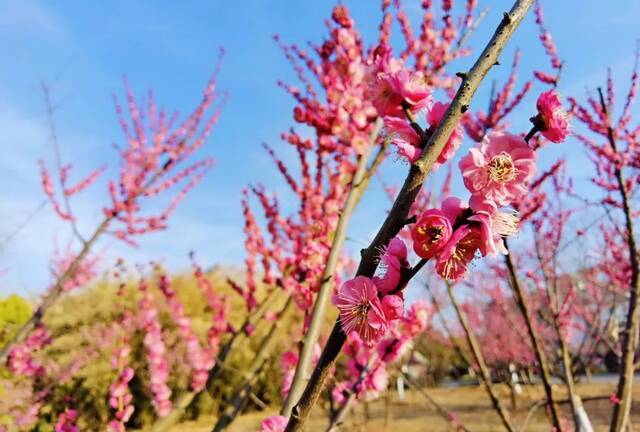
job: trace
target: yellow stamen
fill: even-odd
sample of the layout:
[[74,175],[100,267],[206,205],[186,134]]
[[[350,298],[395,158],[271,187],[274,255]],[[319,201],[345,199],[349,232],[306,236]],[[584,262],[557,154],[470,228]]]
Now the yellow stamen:
[[492,158],[488,165],[489,174],[489,178],[495,182],[504,183],[514,180],[517,175],[517,169],[514,165],[511,157],[507,152],[502,152]]

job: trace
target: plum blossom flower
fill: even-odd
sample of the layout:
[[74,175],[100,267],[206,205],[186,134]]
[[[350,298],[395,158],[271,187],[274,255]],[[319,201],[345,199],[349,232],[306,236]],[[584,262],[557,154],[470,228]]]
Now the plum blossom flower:
[[536,156],[534,151],[530,149],[522,137],[504,132],[492,132],[482,142],[470,149],[468,154],[462,158],[459,164],[465,185],[472,195],[477,195],[493,201],[500,206],[505,206],[525,195],[528,191],[527,183],[535,173],[535,164]]
[[385,248],[384,252],[381,256],[380,261],[385,270],[383,276],[375,276],[373,279],[374,283],[378,288],[381,293],[386,294],[399,288],[398,284],[400,283],[403,269],[409,268],[409,264],[407,260],[407,248],[403,240],[397,237],[390,241],[389,245]]
[[388,327],[390,321],[398,319],[402,316],[403,300],[397,295],[386,295],[380,300],[377,288],[372,279],[362,276],[356,276],[355,278],[347,281],[343,284],[335,297],[334,302],[339,310],[343,331],[348,334],[354,331],[365,341],[369,343],[376,341],[384,334]]
[[612,393],[609,398],[609,400],[612,404],[616,405],[620,404],[620,400],[617,395],[616,393]]
[[397,295],[390,294],[386,295],[382,298],[381,304],[384,315],[387,322],[388,322],[402,318],[404,307],[404,303],[402,298]]
[[39,325],[27,338],[24,343],[15,345],[9,352],[7,360],[7,366],[12,373],[16,375],[22,375],[28,377],[35,377],[42,376],[46,371],[45,366],[33,355],[44,347],[51,343],[51,335],[43,325]]
[[458,221],[462,216],[464,211],[468,211],[468,207],[460,198],[456,197],[448,197],[442,201],[441,206],[441,210],[444,215],[448,218],[452,226],[456,225]]
[[358,399],[373,400],[379,397],[380,393],[384,391],[387,387],[389,382],[389,376],[384,364],[380,364],[371,371],[371,372],[367,374],[361,385],[357,386]]
[[539,128],[543,136],[552,142],[559,143],[565,140],[569,132],[569,128],[568,115],[562,106],[558,93],[552,89],[545,92],[541,93],[537,100],[536,105],[538,113],[534,120],[535,123]]
[[413,247],[416,254],[422,258],[429,259],[437,255],[448,242],[452,234],[452,226],[448,217],[441,211],[437,209],[431,209],[422,213],[417,221],[413,226],[411,230],[411,235],[413,242]]
[[[421,141],[419,135],[404,118],[393,116],[385,116],[383,120],[387,135],[391,142],[396,148],[399,157],[412,164],[418,160],[422,154]],[[451,159],[462,143],[463,135],[463,131],[462,127],[458,126],[452,132],[449,139],[437,159],[434,168],[436,168]],[[427,113],[426,117],[427,121],[431,127],[437,127],[445,113],[449,105],[441,102],[436,102],[433,106]]]
[[490,255],[494,256],[499,253],[506,255],[508,251],[505,246],[503,239],[517,234],[519,230],[519,219],[516,213],[512,213],[499,211],[494,202],[477,196],[473,196],[470,200],[470,207],[475,214],[467,219],[478,223],[483,240],[480,249],[481,254],[484,256]]
[[166,349],[162,335],[162,329],[158,315],[158,311],[153,303],[153,298],[148,288],[147,282],[144,279],[140,281],[139,288],[143,295],[139,305],[141,324],[145,334],[143,339],[143,343],[146,349],[149,366],[151,392],[153,396],[153,405],[158,416],[163,417],[169,414],[172,408],[171,395],[171,390],[168,385],[169,373],[169,365],[166,359]]
[[467,270],[469,264],[473,259],[477,250],[482,246],[483,238],[479,228],[467,225],[463,225],[454,232],[451,238],[438,257],[436,268],[437,273],[445,279],[453,281],[458,280],[464,276]]
[[413,113],[429,107],[432,102],[432,98],[431,91],[425,80],[423,75],[419,73],[412,73],[404,69],[395,72],[377,73],[372,82],[371,101],[380,116],[387,116],[404,117],[402,105],[406,104]]
[[355,331],[365,340],[369,342],[377,338],[383,333],[386,328],[386,321],[380,300],[378,296],[378,290],[372,280],[363,276],[356,276],[355,278],[347,281],[343,284],[336,296],[335,303],[340,312],[340,319],[342,324],[343,330],[346,334]]
[[261,423],[259,432],[284,432],[288,421],[287,417],[282,416],[278,415],[274,415],[266,418]]
[[400,158],[405,160],[411,164],[417,161],[420,157],[422,150],[420,147],[420,138],[414,129],[408,124],[406,120],[397,117],[385,116],[383,120],[387,136],[396,148],[397,153]]
[[[443,164],[452,158],[461,145],[463,138],[463,128],[459,124],[452,132],[446,144],[436,160],[434,167],[435,168]],[[450,105],[440,102],[436,102],[427,114],[427,120],[430,126],[433,128],[437,127],[449,106]]]

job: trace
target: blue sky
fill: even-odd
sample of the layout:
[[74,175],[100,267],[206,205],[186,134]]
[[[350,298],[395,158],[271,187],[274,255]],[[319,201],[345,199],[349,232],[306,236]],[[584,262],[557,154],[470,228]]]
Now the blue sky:
[[[292,101],[274,83],[279,79],[295,81],[290,66],[271,37],[277,32],[286,42],[318,41],[326,33],[322,21],[329,16],[334,1],[255,0],[242,2],[204,1],[135,1],[115,0],[107,2],[4,0],[0,24],[0,43],[5,49],[0,75],[0,239],[8,236],[42,201],[36,160],[52,158],[40,84],[44,80],[53,86],[58,131],[64,159],[74,162],[78,175],[105,162],[114,167],[116,160],[111,144],[122,139],[113,111],[112,94],[121,92],[123,74],[140,94],[152,86],[161,104],[184,113],[199,100],[201,90],[213,68],[218,47],[223,45],[227,52],[218,84],[231,94],[221,118],[203,152],[214,156],[218,165],[177,211],[168,232],[147,236],[135,250],[108,239],[100,245],[107,264],[117,255],[135,263],[162,258],[171,268],[179,269],[187,264],[186,253],[194,249],[204,264],[239,264],[243,256],[242,217],[238,198],[243,186],[260,181],[273,190],[286,190],[260,144],[265,141],[286,154],[286,146],[279,141],[279,133],[290,128]],[[635,0],[563,2],[545,1],[545,18],[566,64],[560,91],[566,95],[582,95],[585,89],[602,83],[608,65],[624,84],[631,70],[640,17],[640,2]],[[46,206],[9,242],[0,247],[0,291],[33,295],[43,292],[48,280],[48,261],[56,241],[62,248],[70,238],[69,230],[54,218]],[[367,196],[356,215],[348,246],[355,251],[366,243],[384,216],[388,203],[377,187]],[[539,45],[532,15],[528,17],[502,57],[507,66],[516,47],[523,49],[523,72],[547,64]],[[376,34],[380,14],[378,1],[346,0],[361,31],[370,40]],[[85,232],[99,220],[103,184],[73,203]],[[490,12],[469,44],[476,49],[486,42],[508,1],[480,1],[480,7],[488,7]],[[579,182],[589,174],[582,153],[570,144],[550,148],[542,163],[566,155]],[[401,183],[404,167],[389,160],[383,171],[389,183]],[[518,132],[527,128],[528,111],[515,116],[513,126]],[[485,107],[489,79],[474,102],[475,107]],[[506,66],[493,71],[490,79],[503,79],[508,70]],[[418,1],[408,1],[407,12],[417,11]],[[468,60],[457,64],[462,71]]]

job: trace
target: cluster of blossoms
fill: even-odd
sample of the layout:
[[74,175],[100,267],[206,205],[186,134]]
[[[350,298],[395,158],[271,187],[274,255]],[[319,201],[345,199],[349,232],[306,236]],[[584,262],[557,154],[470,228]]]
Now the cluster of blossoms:
[[[433,102],[430,88],[419,74],[410,75],[406,70],[402,69],[397,72],[377,72],[374,84],[378,89],[377,97],[373,101],[378,111],[383,115],[384,124],[388,138],[395,147],[400,158],[410,163],[414,163],[420,158],[426,135],[413,125],[406,122],[406,115],[413,117],[413,113],[426,111],[426,120],[431,129],[437,128],[449,105],[441,102]],[[436,160],[436,168],[451,159],[462,143],[463,131],[461,127],[456,127]]]
[[[514,212],[502,211],[503,206],[515,206],[527,195],[529,184],[536,172],[536,152],[522,136],[502,131],[490,131],[458,162],[465,187],[471,193],[467,204],[455,196],[442,200],[440,208],[431,208],[420,212],[410,230],[413,252],[424,261],[434,259],[436,272],[444,279],[454,281],[461,279],[466,273],[470,263],[477,255],[484,256],[507,252],[503,239],[518,232],[518,219]],[[402,314],[403,308],[402,290],[407,282],[404,275],[411,277],[404,241],[395,238],[380,259],[386,271],[383,276],[371,278],[358,276],[344,283],[335,296],[334,301],[339,310],[342,327],[345,333],[357,332],[362,339],[370,343],[379,339]],[[419,158],[430,131],[425,132],[416,124],[413,112],[431,108],[427,116],[431,128],[437,127],[448,106],[439,102],[431,106],[431,94],[419,77],[408,76],[403,70],[378,73],[374,103],[379,112],[386,114],[385,122],[389,135],[399,151],[411,164]],[[532,119],[535,131],[541,131],[546,138],[554,142],[561,142],[568,134],[567,116],[555,91],[551,90],[541,94],[537,102],[538,115]],[[462,140],[462,130],[459,126],[451,135],[438,158],[438,163],[444,163],[454,155]]]
[[128,386],[134,375],[134,370],[130,367],[126,366],[131,351],[129,345],[125,345],[116,349],[113,354],[112,362],[119,371],[118,377],[116,382],[112,383],[109,389],[110,395],[109,404],[115,411],[115,418],[108,423],[109,432],[123,432],[125,429],[125,424],[130,418],[134,411],[133,398]]
[[[101,255],[88,256],[78,262],[77,256],[73,251],[69,243],[63,252],[56,248],[54,252],[51,265],[52,269],[52,275],[55,280],[60,280],[66,271],[73,273],[62,286],[63,291],[68,292],[78,288],[84,286],[93,280],[98,275],[98,269],[101,259]],[[70,266],[75,265],[75,270],[71,271]]]
[[[256,303],[252,298],[260,272],[265,285],[278,284],[293,295],[300,309],[308,310],[322,279],[322,274],[331,246],[331,239],[349,190],[344,186],[350,184],[356,168],[357,158],[372,147],[379,147],[383,140],[376,136],[377,119],[388,121],[387,130],[398,137],[396,144],[400,149],[401,130],[391,132],[392,119],[404,114],[402,104],[409,104],[412,113],[429,109],[428,121],[435,126],[446,107],[432,102],[431,91],[435,89],[449,89],[456,82],[446,75],[444,65],[469,53],[457,43],[470,25],[476,2],[467,0],[463,17],[455,18],[450,1],[441,5],[442,23],[437,20],[436,5],[423,1],[424,18],[418,32],[412,30],[410,22],[399,2],[392,2],[384,0],[382,4],[382,18],[379,41],[367,47],[346,6],[336,6],[327,25],[329,36],[308,51],[296,45],[281,45],[300,82],[300,86],[279,83],[295,100],[293,119],[316,135],[311,138],[302,137],[294,128],[281,135],[284,140],[293,146],[299,157],[300,174],[295,173],[267,147],[269,153],[300,204],[297,215],[282,214],[277,199],[266,193],[262,187],[253,187],[246,190],[242,201],[245,219],[247,283],[243,293],[250,307]],[[394,18],[398,20],[405,43],[404,50],[395,58],[392,53],[390,38]],[[249,205],[249,194],[255,195],[264,211],[267,233],[261,230]],[[408,143],[404,150],[409,154],[418,154]],[[460,141],[452,138],[453,151]],[[415,135],[406,139],[415,144]]]
[[146,348],[151,382],[150,386],[153,397],[153,405],[159,417],[167,416],[171,411],[172,407],[171,396],[171,390],[167,384],[169,377],[169,366],[165,356],[166,348],[162,336],[162,328],[159,320],[157,308],[153,305],[153,298],[148,288],[146,280],[142,279],[139,285],[139,289],[142,293],[143,297],[140,301],[139,305],[141,325],[145,333],[143,342]]
[[225,333],[233,331],[229,323],[229,305],[226,297],[214,291],[211,281],[206,277],[201,268],[194,262],[193,266],[194,268],[193,272],[196,283],[202,292],[207,302],[211,315],[211,325],[207,333],[207,350],[213,360],[217,355],[222,341],[222,337]]
[[569,121],[568,116],[556,91],[552,90],[548,90],[540,95],[536,104],[539,114],[531,120],[540,130],[543,136],[550,141],[555,143],[559,143],[564,141],[568,135],[569,131]]
[[[92,252],[97,242],[106,233],[134,245],[138,236],[166,228],[170,216],[185,196],[203,177],[214,164],[210,157],[194,160],[208,138],[219,116],[219,109],[216,89],[217,68],[194,110],[182,121],[179,116],[156,105],[154,95],[150,92],[145,104],[137,101],[130,88],[126,85],[126,98],[127,112],[116,102],[116,113],[125,137],[125,144],[117,147],[120,160],[119,168],[107,185],[110,200],[103,206],[103,218],[85,239],[78,229],[76,216],[70,205],[71,200],[96,183],[107,171],[105,167],[100,167],[79,180],[72,179],[72,166],[61,164],[54,128],[51,133],[57,163],[53,175],[44,162],[40,160],[40,179],[45,196],[59,218],[72,226],[74,235],[77,240],[61,252],[56,249],[52,262],[53,282],[44,300],[33,316],[2,349],[2,357],[6,356],[10,370],[15,374],[28,377],[34,389],[26,406],[31,406],[22,416],[26,424],[38,415],[39,407],[49,402],[44,400],[54,396],[52,380],[58,384],[69,378],[79,367],[79,361],[73,361],[70,367],[40,362],[32,354],[48,341],[44,328],[36,327],[36,331],[29,331],[34,323],[38,324],[51,306],[64,294],[88,283],[97,275],[100,256]],[[165,363],[159,361],[164,351],[157,324],[150,327],[155,333],[146,339],[152,363],[153,393],[159,403],[156,408],[165,413],[171,407],[166,379],[169,374]],[[149,323],[157,321],[155,309],[141,308]],[[127,405],[118,404],[119,421],[128,419]],[[45,87],[47,109],[53,125],[53,110]],[[61,425],[70,424],[72,415],[61,414]],[[122,380],[126,382],[130,372],[123,372]],[[120,394],[125,383],[113,390]],[[74,243],[81,246],[79,252],[73,250]],[[153,207],[158,213],[143,213]],[[202,361],[206,368],[212,362]],[[48,385],[42,392],[43,382]],[[165,204],[161,210],[157,204]]]
[[336,384],[332,392],[333,401],[340,405],[344,405],[349,397],[355,397],[360,400],[368,400],[377,398],[387,387],[389,379],[388,366],[397,361],[411,348],[414,339],[426,330],[431,317],[431,308],[425,301],[417,301],[411,305],[401,317],[390,325],[386,334],[374,345],[370,345],[367,341],[362,339],[357,331],[349,332],[346,344],[345,354],[348,358],[346,366],[348,378]]
[[333,301],[339,310],[342,324],[345,335],[355,331],[368,343],[379,339],[388,329],[390,324],[402,317],[404,302],[401,291],[397,286],[401,283],[403,270],[407,269],[407,247],[401,239],[397,238],[392,240],[386,250],[382,255],[381,261],[387,265],[385,275],[373,279],[362,276],[357,276],[353,279],[346,281],[335,295]]
[[[213,165],[213,160],[207,157],[193,162],[194,156],[205,143],[219,117],[219,109],[215,105],[217,99],[216,88],[218,67],[204,89],[202,100],[189,115],[179,124],[177,115],[157,106],[153,93],[149,92],[147,104],[139,103],[125,81],[127,114],[117,100],[115,108],[119,123],[126,139],[126,145],[117,147],[120,158],[120,165],[117,177],[108,181],[108,191],[111,202],[103,208],[105,218],[98,228],[97,233],[107,232],[124,241],[135,244],[135,237],[147,233],[165,229],[170,216],[189,191],[198,184]],[[58,192],[54,186],[54,181],[44,162],[40,160],[41,181],[44,192],[57,215],[63,220],[75,226],[76,219],[70,206],[69,200],[95,183],[107,168],[101,167],[73,185],[69,185],[71,165],[57,166]],[[169,194],[178,187],[163,210],[156,214],[143,215],[144,202],[156,199],[160,196]]]
[[214,366],[215,359],[209,350],[202,347],[197,337],[192,328],[190,319],[186,315],[184,307],[171,286],[167,274],[162,274],[159,279],[159,288],[165,297],[171,315],[178,328],[180,334],[183,341],[186,345],[188,360],[192,370],[191,385],[192,389],[197,392],[203,389],[206,384],[209,370]]
[[[114,347],[111,357],[111,366],[117,373],[116,379],[109,387],[109,405],[112,409],[112,418],[107,424],[107,431],[112,432],[125,432],[126,424],[134,413],[133,396],[128,385],[135,375],[134,369],[130,366],[131,348],[131,339],[136,327],[136,321],[131,311],[126,309],[118,321],[118,325],[108,329],[101,329],[99,339],[106,339],[110,338],[114,340]],[[116,293],[119,298],[123,298],[126,285],[122,277],[126,269],[123,261],[119,258],[115,265],[116,269],[113,274],[119,281],[118,289]]]
[[45,326],[40,326],[32,332],[23,344],[14,345],[8,356],[7,363],[8,368],[13,374],[33,378],[41,376],[46,372],[44,365],[34,358],[33,353],[47,346],[51,341],[51,337]]

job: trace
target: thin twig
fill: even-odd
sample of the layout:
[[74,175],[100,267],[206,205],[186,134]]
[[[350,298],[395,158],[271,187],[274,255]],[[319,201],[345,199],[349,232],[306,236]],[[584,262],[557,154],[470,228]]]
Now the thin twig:
[[[54,116],[54,109],[51,97],[51,89],[44,81],[41,85],[45,106],[50,134],[50,139],[52,144],[60,188],[66,213],[72,216],[72,212],[68,195],[65,192],[66,184],[63,172],[62,160],[60,150]],[[74,235],[83,245],[86,241],[80,233],[76,223],[73,219],[69,221]]]
[[553,425],[558,431],[562,430],[560,421],[560,417],[554,399],[553,391],[547,358],[543,347],[534,325],[533,318],[526,303],[524,290],[516,273],[512,258],[512,254],[508,249],[508,245],[505,239],[505,248],[507,248],[508,253],[504,256],[505,264],[507,268],[511,284],[512,291],[514,292],[516,303],[523,317],[531,342],[536,359],[540,366],[541,375],[549,409]]
[[453,286],[447,282],[447,292],[456,312],[459,321],[463,329],[470,349],[473,355],[477,368],[478,375],[480,376],[491,401],[493,407],[499,416],[504,427],[510,432],[514,432],[515,430],[510,418],[509,414],[499,398],[493,386],[490,372],[487,366],[479,344],[472,330],[465,313],[460,306],[453,292]]
[[[449,422],[451,422],[450,412],[444,408],[423,389],[423,387],[416,383],[408,374],[403,371],[400,371],[402,375],[413,387],[416,390],[435,408],[436,412]],[[457,429],[461,430],[464,432],[471,432],[470,430],[458,421],[456,423]]]

